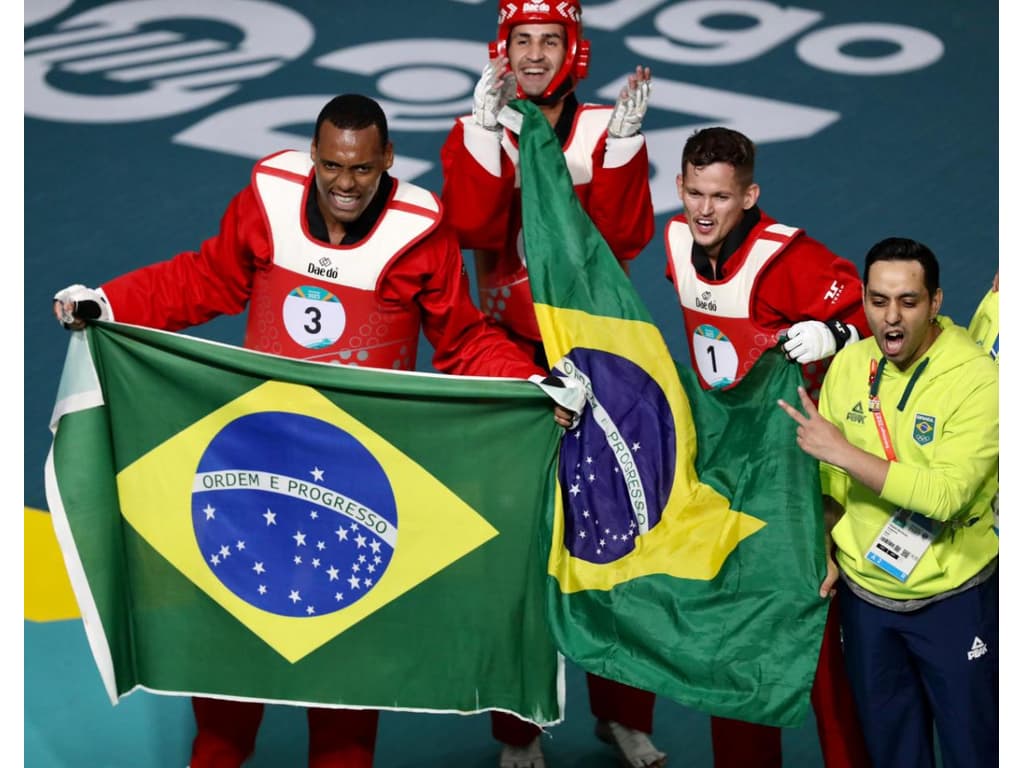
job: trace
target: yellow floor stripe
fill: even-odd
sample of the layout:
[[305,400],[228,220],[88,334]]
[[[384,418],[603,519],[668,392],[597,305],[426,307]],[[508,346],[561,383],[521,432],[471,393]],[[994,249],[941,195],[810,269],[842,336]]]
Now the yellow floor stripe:
[[74,619],[81,616],[75,599],[54,532],[50,514],[44,511],[26,507],[24,524],[25,574],[24,617],[28,620],[40,622]]

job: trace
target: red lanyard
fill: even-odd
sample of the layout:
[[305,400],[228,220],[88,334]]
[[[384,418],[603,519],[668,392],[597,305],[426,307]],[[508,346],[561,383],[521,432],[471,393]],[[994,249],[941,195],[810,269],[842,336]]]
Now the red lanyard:
[[871,360],[869,380],[869,409],[872,413],[884,452],[889,461],[897,461],[891,438],[880,403],[878,392],[882,371],[885,365],[886,359],[882,358],[881,366],[875,359]]

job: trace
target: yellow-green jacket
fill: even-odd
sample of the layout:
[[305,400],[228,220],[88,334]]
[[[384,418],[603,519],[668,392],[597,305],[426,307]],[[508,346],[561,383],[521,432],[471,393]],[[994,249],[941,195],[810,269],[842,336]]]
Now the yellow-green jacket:
[[[837,548],[837,562],[847,577],[873,594],[899,600],[930,598],[957,587],[985,568],[998,554],[998,538],[993,529],[992,502],[998,488],[998,367],[960,326],[945,317],[938,318],[943,329],[923,358],[905,372],[892,365],[884,365],[878,395],[898,461],[891,463],[880,497],[835,466],[821,463],[822,493],[836,499],[846,510],[831,533]],[[852,444],[884,459],[885,455],[876,424],[868,407],[871,361],[883,358],[873,336],[845,348],[835,356],[821,391],[819,413],[838,427]],[[946,523],[904,584],[867,560],[865,554],[898,506]],[[926,365],[911,385],[911,378],[925,359]]]
[[977,308],[968,328],[968,332],[978,345],[998,363],[999,359],[999,291],[989,291],[982,300]]

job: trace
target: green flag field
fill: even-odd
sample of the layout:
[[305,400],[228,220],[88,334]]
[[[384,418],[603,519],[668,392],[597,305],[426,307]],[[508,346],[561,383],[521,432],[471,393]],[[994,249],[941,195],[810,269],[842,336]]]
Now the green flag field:
[[542,724],[561,720],[562,665],[545,624],[543,513],[551,508],[558,428],[549,399],[530,382],[376,371],[290,360],[173,334],[117,324],[96,324],[72,335],[52,422],[54,437],[46,468],[48,504],[97,667],[112,702],[135,690],[309,705],[468,713],[498,708]]

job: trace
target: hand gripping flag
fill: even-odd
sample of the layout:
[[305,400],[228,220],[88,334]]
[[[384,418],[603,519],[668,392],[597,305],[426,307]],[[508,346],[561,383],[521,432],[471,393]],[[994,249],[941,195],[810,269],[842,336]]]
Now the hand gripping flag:
[[72,336],[53,419],[54,439],[46,469],[48,503],[96,663],[113,702],[137,688],[165,693],[305,704],[470,713],[495,708],[543,724],[561,719],[561,665],[544,620],[543,554],[536,545],[543,511],[552,504],[558,434],[547,396],[528,382],[367,370],[290,360],[132,326],[98,324]]
[[545,352],[555,374],[577,379],[587,392],[588,405],[577,427],[563,437],[558,468],[559,488],[551,530],[547,611],[560,651],[590,672],[659,693],[713,714],[775,725],[799,726],[805,718],[827,606],[816,594],[825,570],[820,492],[815,463],[796,448],[792,423],[773,403],[783,393],[791,398],[801,374],[778,355],[767,354],[748,383],[726,393],[702,393],[691,371],[677,369],[660,334],[624,272],[579,203],[557,139],[543,115],[530,102],[514,101],[508,122],[518,124],[525,257]]

